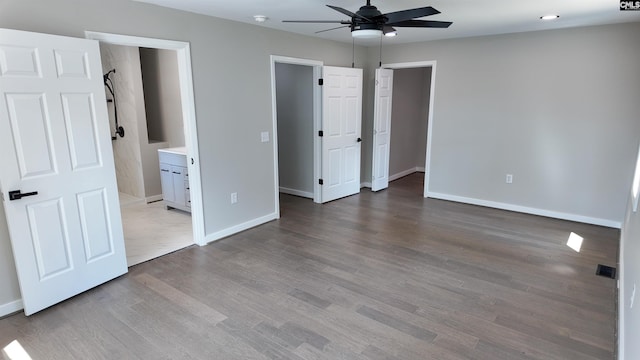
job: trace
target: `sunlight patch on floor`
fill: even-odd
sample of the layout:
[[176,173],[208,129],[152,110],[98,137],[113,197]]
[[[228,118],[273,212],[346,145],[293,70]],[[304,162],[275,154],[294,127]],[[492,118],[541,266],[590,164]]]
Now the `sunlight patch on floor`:
[[32,359],[26,351],[16,339],[9,344],[3,348],[3,355],[5,359],[10,360],[30,360]]
[[580,252],[583,241],[583,237],[582,237],[578,235],[573,232],[571,232],[567,242],[567,246],[568,246],[572,249],[577,252]]

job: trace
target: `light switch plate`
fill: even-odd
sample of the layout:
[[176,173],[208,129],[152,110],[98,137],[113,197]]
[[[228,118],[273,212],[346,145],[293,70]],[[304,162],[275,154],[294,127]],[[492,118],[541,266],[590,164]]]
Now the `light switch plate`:
[[261,132],[261,142],[269,142],[269,132]]

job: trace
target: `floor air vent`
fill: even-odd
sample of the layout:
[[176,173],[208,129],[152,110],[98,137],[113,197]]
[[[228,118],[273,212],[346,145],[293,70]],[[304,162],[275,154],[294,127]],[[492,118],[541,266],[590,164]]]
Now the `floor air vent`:
[[598,264],[596,272],[596,275],[606,277],[613,279],[615,279],[616,275],[616,268],[600,264]]

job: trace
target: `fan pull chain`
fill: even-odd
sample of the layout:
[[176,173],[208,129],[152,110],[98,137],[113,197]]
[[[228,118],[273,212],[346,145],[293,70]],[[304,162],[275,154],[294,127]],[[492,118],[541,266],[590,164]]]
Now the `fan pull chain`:
[[380,38],[379,55],[379,66],[381,69],[382,65],[382,39],[383,35],[381,34]]
[[355,40],[352,36],[352,68],[355,68]]

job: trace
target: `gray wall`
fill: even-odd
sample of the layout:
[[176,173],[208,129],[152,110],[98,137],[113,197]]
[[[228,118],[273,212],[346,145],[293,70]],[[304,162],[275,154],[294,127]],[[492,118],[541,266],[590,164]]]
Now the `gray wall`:
[[[632,23],[549,31],[471,38],[405,45],[387,46],[383,49],[384,63],[392,63],[437,60],[436,72],[430,185],[430,191],[451,197],[518,206],[553,214],[564,214],[618,226],[622,221],[640,127],[638,116],[640,112],[640,43],[637,38],[640,28],[640,23]],[[372,107],[368,105],[365,128],[370,132]],[[369,147],[364,147],[369,165],[362,179],[371,175]],[[369,48],[371,63],[376,61],[378,48]],[[513,185],[505,184],[505,173],[514,174]]]
[[291,64],[275,63],[276,87],[278,143],[279,186],[285,190],[295,190],[296,195],[304,196],[300,193],[307,193],[306,197],[313,197],[314,186],[313,181],[314,152],[313,141],[313,67]]
[[[190,42],[194,88],[206,234],[211,234],[275,213],[273,142],[261,143],[260,136],[261,131],[270,131],[272,127],[270,61],[270,54],[318,60],[333,66],[351,66],[352,44],[336,43],[240,23],[123,0],[58,0],[54,2],[37,0],[2,0],[0,19],[2,27],[83,38],[86,30]],[[0,272],[0,284],[11,284],[15,279],[15,272]],[[356,66],[361,68],[365,53],[364,48],[356,46]],[[1,294],[10,294],[9,298],[19,299],[19,295],[9,287],[0,289]],[[0,231],[0,244],[6,248],[9,241],[8,233]],[[238,192],[239,203],[231,205],[229,199],[230,192]]]
[[177,52],[172,50],[140,48],[140,60],[144,90],[146,117],[149,142],[168,142],[170,147],[185,146],[184,123],[182,116],[182,109],[178,71]]
[[416,168],[424,168],[425,162],[428,106],[429,102],[431,68],[425,68],[394,69],[391,131],[389,169],[389,176],[416,170]]
[[15,265],[6,221],[4,207],[0,205],[0,317],[7,314],[13,312],[22,307],[22,303],[16,303],[21,297],[17,277],[15,270]]

